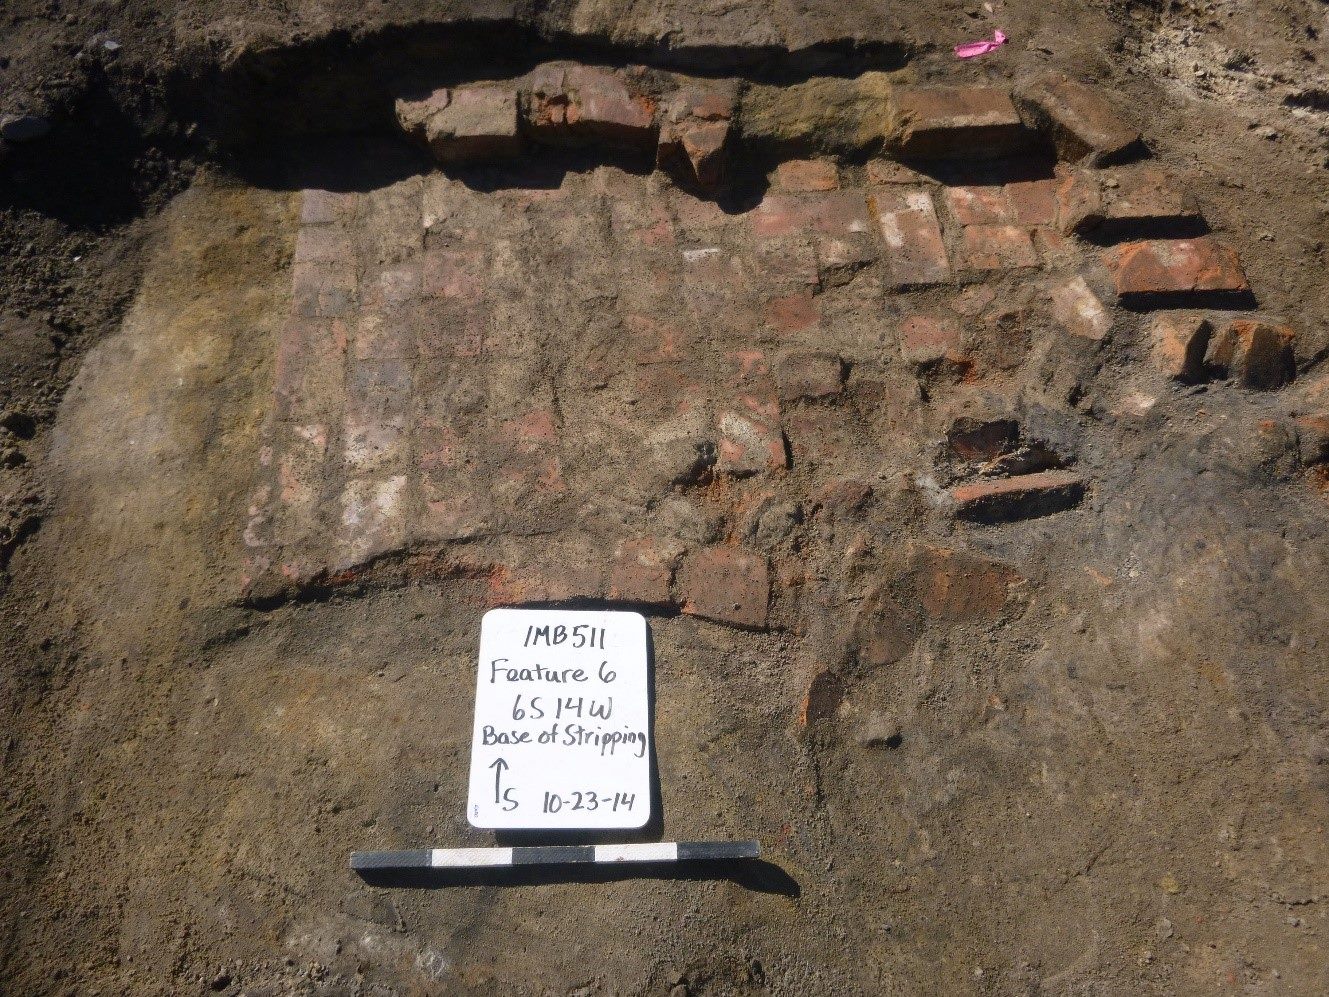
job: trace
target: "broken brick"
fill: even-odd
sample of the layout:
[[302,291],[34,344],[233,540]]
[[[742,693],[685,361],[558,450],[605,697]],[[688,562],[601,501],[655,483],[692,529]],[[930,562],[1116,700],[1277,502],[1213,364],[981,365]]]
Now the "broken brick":
[[1206,363],[1225,372],[1244,387],[1259,390],[1277,389],[1290,382],[1295,377],[1294,331],[1290,326],[1258,319],[1233,319],[1212,335],[1207,348]]
[[1247,295],[1249,287],[1234,250],[1208,237],[1194,239],[1138,241],[1117,246],[1104,252],[1103,259],[1113,276],[1117,293],[1122,303],[1128,306],[1146,306],[1155,302],[1206,294]]
[[[1104,242],[1155,235],[1172,236],[1198,234],[1204,229],[1204,221],[1195,198],[1172,176],[1152,165],[1115,169],[1101,176],[1101,217],[1094,220],[1093,237]],[[1088,225],[1082,223],[1082,229],[1087,230]]]
[[1041,516],[1069,508],[1079,503],[1086,491],[1086,483],[1082,477],[1070,472],[1053,470],[1009,478],[988,480],[959,486],[951,491],[959,517],[985,523],[992,523]]
[[951,278],[951,272],[931,194],[927,190],[919,188],[881,188],[873,192],[872,202],[888,252],[886,263],[894,286],[904,289],[946,282]]
[[893,95],[894,112],[900,129],[896,149],[905,158],[933,158],[961,155],[967,158],[994,157],[1015,151],[1027,144],[1030,137],[1007,92],[995,88],[973,87],[920,87],[896,89]]
[[1158,367],[1170,378],[1183,381],[1196,381],[1203,378],[1206,352],[1213,326],[1203,315],[1180,313],[1156,315],[1151,325],[1154,358]]
[[1102,340],[1111,328],[1112,320],[1102,303],[1083,278],[1079,276],[1053,284],[1049,290],[1053,318],[1070,333],[1094,341]]
[[770,586],[768,561],[765,556],[731,547],[711,546],[691,553],[684,559],[677,576],[683,611],[690,615],[752,629],[764,629],[767,623]]
[[1140,132],[1119,116],[1112,100],[1098,90],[1059,74],[1045,74],[1017,88],[1015,102],[1028,125],[1048,134],[1062,159],[1073,161],[1088,157],[1095,166],[1124,158],[1137,149],[1141,141]]
[[1056,188],[1057,214],[1057,228],[1061,233],[1083,235],[1102,223],[1104,207],[1098,176],[1078,169],[1063,179]]

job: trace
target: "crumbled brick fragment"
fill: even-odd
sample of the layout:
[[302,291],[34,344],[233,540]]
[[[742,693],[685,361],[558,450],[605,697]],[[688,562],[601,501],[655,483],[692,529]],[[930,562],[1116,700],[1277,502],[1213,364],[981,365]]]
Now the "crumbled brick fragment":
[[682,606],[685,613],[707,619],[753,629],[764,629],[766,625],[770,590],[768,561],[762,555],[732,547],[713,546],[698,550],[686,556],[678,572],[677,585],[682,597]]
[[1244,387],[1259,390],[1279,389],[1295,377],[1294,330],[1287,325],[1258,319],[1232,319],[1214,333],[1208,345],[1205,362],[1215,368],[1222,370]]
[[950,281],[951,271],[931,194],[923,188],[887,187],[874,191],[872,200],[884,240],[888,249],[886,261],[893,286],[903,288],[925,286]]
[[1207,237],[1192,239],[1139,241],[1116,246],[1104,252],[1103,259],[1112,273],[1119,298],[1125,305],[1150,304],[1153,299],[1218,293],[1231,295],[1248,293],[1249,288],[1234,249]]
[[1015,100],[1020,112],[1030,127],[1046,132],[1051,138],[1061,159],[1076,161],[1088,156],[1095,166],[1123,158],[1139,148],[1141,139],[1140,132],[1122,118],[1115,107],[1119,102],[1100,91],[1059,74],[1045,74],[1017,88]]
[[972,87],[921,87],[896,89],[893,95],[893,106],[900,129],[897,150],[906,158],[934,158],[954,156],[969,158],[994,157],[1015,151],[1026,145],[1030,137],[1006,91],[994,88]]
[[1078,276],[1053,284],[1049,289],[1053,317],[1061,326],[1074,335],[1094,341],[1102,340],[1111,328],[1112,320],[1105,307],[1083,278]]
[[784,355],[778,363],[777,372],[781,400],[794,401],[804,399],[821,399],[838,395],[843,388],[844,366],[842,359],[837,355],[820,352],[795,352]]
[[819,488],[812,496],[812,505],[815,510],[819,510],[834,516],[852,516],[862,511],[872,495],[872,486],[866,482],[850,478],[839,478],[831,481]]
[[1158,368],[1170,378],[1183,381],[1199,381],[1204,375],[1205,355],[1212,331],[1212,325],[1205,316],[1193,313],[1166,313],[1155,316],[1151,324],[1154,358]]
[[990,523],[1035,517],[1063,510],[1078,504],[1086,491],[1086,483],[1081,476],[1065,471],[1047,471],[1010,478],[991,479],[955,487],[951,493],[959,516],[979,522]]

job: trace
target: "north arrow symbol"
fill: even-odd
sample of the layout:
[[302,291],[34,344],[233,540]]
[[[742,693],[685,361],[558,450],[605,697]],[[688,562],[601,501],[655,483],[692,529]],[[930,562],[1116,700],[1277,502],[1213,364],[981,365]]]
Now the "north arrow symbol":
[[495,782],[495,804],[501,803],[501,780],[503,772],[511,766],[501,757],[499,757],[488,767],[496,769]]

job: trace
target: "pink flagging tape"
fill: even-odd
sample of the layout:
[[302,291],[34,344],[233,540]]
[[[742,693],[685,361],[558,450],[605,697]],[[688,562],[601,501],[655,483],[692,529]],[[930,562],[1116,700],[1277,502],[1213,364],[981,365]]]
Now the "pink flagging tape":
[[964,59],[974,58],[991,52],[1008,42],[1008,37],[1000,30],[996,30],[992,40],[984,40],[961,44],[954,47],[954,52],[957,58]]

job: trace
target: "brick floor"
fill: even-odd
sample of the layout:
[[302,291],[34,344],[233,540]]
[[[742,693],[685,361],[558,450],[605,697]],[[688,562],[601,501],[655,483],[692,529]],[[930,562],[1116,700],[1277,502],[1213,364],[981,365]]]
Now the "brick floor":
[[[773,550],[753,549],[714,575],[739,594],[712,588],[707,558],[716,559],[717,523],[735,530],[746,506],[779,489],[810,507],[837,482],[875,478],[882,446],[922,452],[909,423],[920,418],[916,391],[963,391],[988,376],[997,354],[1003,376],[1023,362],[1030,341],[1011,332],[1039,327],[1100,340],[1120,313],[1094,296],[1085,280],[1106,263],[1120,293],[1238,284],[1241,271],[1227,249],[1216,264],[1193,259],[1208,241],[1090,247],[1066,223],[1073,184],[1062,178],[944,185],[898,164],[878,160],[856,170],[809,160],[781,165],[765,195],[740,212],[675,188],[666,180],[605,167],[564,176],[559,187],[478,189],[438,172],[363,193],[305,190],[293,247],[289,314],[274,344],[272,395],[243,535],[251,580],[341,578],[419,554],[474,545],[526,543],[531,564],[495,567],[494,598],[539,591],[615,598],[749,626],[766,626],[765,580],[739,592],[752,565],[781,564]],[[1012,498],[999,480],[981,497],[957,496],[977,509]],[[772,571],[771,613],[779,618],[781,572]]]

